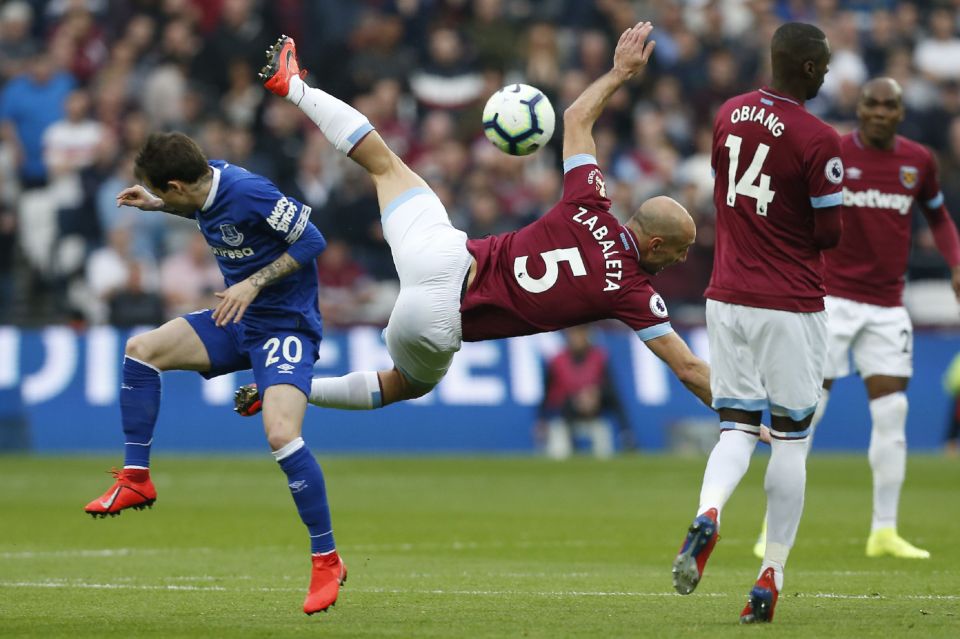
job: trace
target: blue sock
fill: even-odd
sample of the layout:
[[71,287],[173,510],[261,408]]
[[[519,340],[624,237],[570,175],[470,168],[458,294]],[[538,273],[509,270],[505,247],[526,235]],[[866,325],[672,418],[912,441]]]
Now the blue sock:
[[130,357],[124,357],[120,398],[122,424],[125,437],[125,455],[124,466],[136,466],[149,468],[150,448],[159,410],[161,393],[161,380],[157,370]]
[[273,453],[281,468],[286,474],[292,495],[301,518],[308,529],[311,541],[311,553],[325,553],[335,550],[335,545],[330,514],[322,471],[318,463],[300,437]]

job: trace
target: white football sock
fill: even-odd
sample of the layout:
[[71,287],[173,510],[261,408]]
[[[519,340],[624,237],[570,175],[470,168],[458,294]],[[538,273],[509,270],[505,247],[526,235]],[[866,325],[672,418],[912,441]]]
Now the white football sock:
[[811,421],[807,438],[807,455],[812,446],[814,433],[824,414],[830,397],[830,390],[823,388],[822,392]]
[[765,486],[768,506],[767,529],[767,540],[763,567],[773,566],[777,574],[781,575],[778,579],[778,590],[782,584],[782,571],[795,539],[803,509],[806,475],[805,467],[807,444],[805,437],[786,439],[781,438],[796,434],[771,431],[772,437],[771,447],[772,451],[765,478]]
[[353,372],[341,377],[332,378],[316,378],[312,380],[309,398],[310,403],[317,406],[350,410],[368,410],[382,407],[382,394],[377,373],[372,371],[366,372]]
[[331,95],[319,89],[310,87],[297,76],[290,78],[290,86],[286,99],[300,108],[320,129],[325,136],[338,150],[348,155],[362,138],[372,131],[373,127],[365,116],[351,106]]
[[711,452],[705,471],[700,496],[698,515],[712,508],[717,508],[718,515],[748,469],[751,457],[758,441],[758,427],[730,422],[721,422],[722,431],[718,442]]
[[[830,395],[830,391],[824,388],[821,395],[809,426],[809,430],[806,442],[806,454],[808,457],[812,446],[814,433],[824,414]],[[770,512],[766,512],[764,521],[767,521]],[[757,540],[762,542],[762,539]]]
[[293,454],[305,446],[305,443],[302,437],[298,437],[276,451],[272,451],[272,455],[274,456],[275,460],[279,462]]
[[873,475],[874,496],[873,505],[872,530],[897,526],[897,515],[900,492],[905,476],[907,451],[906,447],[905,430],[908,407],[908,401],[904,392],[896,392],[870,401],[869,406],[872,419],[872,429],[868,456]]

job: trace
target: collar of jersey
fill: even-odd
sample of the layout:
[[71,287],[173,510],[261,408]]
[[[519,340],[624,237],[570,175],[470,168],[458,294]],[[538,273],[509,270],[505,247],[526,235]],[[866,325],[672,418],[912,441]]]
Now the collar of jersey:
[[221,172],[217,167],[211,167],[213,172],[210,189],[207,197],[201,209],[201,213],[207,211],[213,204],[217,196]]
[[868,151],[896,153],[899,149],[900,143],[899,136],[895,135],[893,148],[888,150],[882,149],[869,148],[863,143],[859,129],[856,129],[853,133],[853,140],[856,146],[862,150]]
[[638,261],[640,260],[640,254],[638,246],[638,241],[633,231],[626,225],[621,225],[622,230],[626,233],[629,240],[632,245]]
[[769,86],[765,86],[761,88],[760,87],[759,92],[769,97],[788,102],[797,106],[803,106],[801,103],[790,97],[785,96],[775,92]]

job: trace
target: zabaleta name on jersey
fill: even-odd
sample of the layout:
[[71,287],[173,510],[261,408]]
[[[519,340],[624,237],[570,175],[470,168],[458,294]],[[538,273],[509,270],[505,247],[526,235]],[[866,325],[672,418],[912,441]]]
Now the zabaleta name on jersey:
[[[603,255],[606,271],[604,292],[619,290],[623,275],[622,269],[623,264],[621,259],[613,259],[613,256],[620,255],[620,249],[613,250],[617,245],[617,241],[604,239],[609,235],[609,227],[602,224],[597,228],[599,216],[594,214],[588,218],[584,218],[590,211],[586,208],[581,206],[576,214],[572,215],[573,220],[590,229],[592,235],[597,241]],[[629,244],[625,233],[621,231],[620,238],[624,250],[629,250]]]

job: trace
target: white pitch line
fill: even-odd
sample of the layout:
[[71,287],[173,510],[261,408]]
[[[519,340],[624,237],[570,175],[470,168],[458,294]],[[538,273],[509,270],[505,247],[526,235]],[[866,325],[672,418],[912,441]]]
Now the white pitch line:
[[0,559],[32,559],[55,558],[91,558],[120,557],[134,555],[153,555],[186,552],[210,552],[211,548],[196,547],[192,548],[169,548],[165,549],[155,548],[125,548],[103,549],[84,549],[49,551],[16,551],[0,552]]
[[[347,588],[348,592],[380,594],[409,594],[455,596],[494,596],[587,597],[661,598],[666,597],[681,597],[678,593],[668,592],[601,591],[536,591],[514,590],[420,589],[371,587],[367,588]],[[65,580],[38,581],[0,581],[0,588],[44,588],[117,589],[168,591],[256,592],[300,592],[303,588],[281,588],[271,587],[249,588],[230,588],[222,586],[202,586],[171,584],[96,583]],[[941,601],[960,601],[960,595],[886,595],[830,593],[818,592],[814,593],[796,593],[792,595],[800,598],[880,601],[898,600]],[[695,597],[728,598],[740,595],[720,593],[699,593]]]

